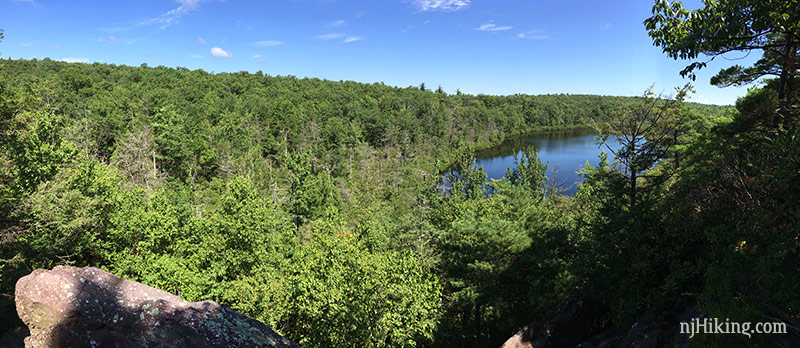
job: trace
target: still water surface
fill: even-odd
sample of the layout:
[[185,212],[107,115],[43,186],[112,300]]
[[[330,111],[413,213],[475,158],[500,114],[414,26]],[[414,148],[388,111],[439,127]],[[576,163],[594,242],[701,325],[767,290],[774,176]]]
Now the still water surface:
[[[532,145],[538,149],[538,155],[542,162],[549,165],[548,174],[548,179],[552,181],[554,169],[556,171],[558,183],[564,183],[563,188],[566,189],[563,194],[571,196],[576,193],[580,176],[576,173],[584,167],[587,161],[593,166],[597,166],[599,162],[598,154],[603,150],[609,155],[609,160],[613,160],[613,156],[604,145],[599,145],[596,138],[597,134],[590,130],[572,130],[566,131],[539,133],[513,138],[494,148],[489,149],[477,154],[477,165],[483,167],[487,174],[489,180],[505,178],[506,169],[514,166],[514,159],[524,147]],[[619,145],[616,139],[609,139],[609,145],[616,150]]]

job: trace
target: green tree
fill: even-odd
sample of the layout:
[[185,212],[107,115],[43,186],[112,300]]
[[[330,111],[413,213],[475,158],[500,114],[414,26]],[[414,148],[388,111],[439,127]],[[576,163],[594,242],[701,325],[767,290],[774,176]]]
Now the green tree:
[[744,68],[738,65],[722,71],[711,82],[720,86],[749,83],[765,75],[776,75],[780,80],[777,89],[779,99],[784,101],[791,80],[795,78],[800,64],[798,53],[800,46],[800,11],[797,0],[769,1],[734,0],[722,1],[704,0],[701,8],[691,11],[687,10],[680,1],[657,0],[652,10],[653,15],[645,21],[645,25],[655,45],[661,47],[668,56],[674,59],[696,59],[702,54],[710,58],[706,61],[694,61],[681,72],[682,77],[688,75],[694,79],[693,71],[705,67],[707,63],[717,57],[730,52],[739,52],[746,53],[757,49],[764,53],[762,58],[752,67]]
[[426,269],[420,265],[410,251],[371,252],[355,237],[337,227],[327,223],[313,234],[312,240],[297,246],[293,253],[289,278],[292,285],[289,321],[292,326],[286,330],[289,337],[306,346],[313,347],[409,347],[430,340],[438,319],[440,303],[440,290],[437,279]]
[[491,196],[458,194],[454,192],[444,203],[433,203],[435,209],[432,222],[440,228],[435,237],[443,283],[446,296],[445,315],[437,333],[443,346],[495,346],[501,344],[520,324],[541,313],[561,296],[559,272],[563,272],[563,252],[566,235],[552,226],[555,216],[549,201],[544,200],[546,181],[546,169],[532,149],[526,149],[516,162],[516,166],[508,171],[510,180],[495,180],[489,186],[494,190]]
[[[644,92],[639,105],[632,106],[619,117],[609,124],[609,128],[601,134],[601,141],[614,155],[616,161],[627,178],[626,191],[631,209],[637,204],[637,194],[640,190],[639,181],[643,178],[648,178],[652,184],[660,182],[665,178],[645,173],[658,162],[669,157],[674,146],[677,145],[685,129],[680,106],[690,86],[686,86],[677,89],[677,95],[673,98],[663,98],[654,94],[651,87]],[[619,150],[610,145],[609,140],[613,135],[619,143]]]
[[4,129],[2,136],[4,140],[0,146],[12,166],[1,170],[9,172],[4,177],[11,181],[8,185],[20,194],[24,195],[32,193],[40,183],[52,177],[64,163],[68,162],[77,152],[73,143],[64,139],[64,129],[67,123],[66,118],[56,113],[52,106],[44,102],[40,89],[30,90],[18,92],[12,102],[16,111],[5,115],[3,120],[9,127]]
[[285,158],[291,174],[290,201],[290,211],[295,217],[295,222],[298,226],[306,221],[325,216],[330,210],[329,208],[339,209],[341,205],[341,196],[328,173],[322,172],[314,173],[311,163],[311,155],[309,151],[299,152],[293,153]]
[[452,187],[451,194],[455,197],[470,199],[482,198],[486,194],[487,176],[482,167],[477,167],[471,151],[468,150],[461,153],[455,163],[451,172],[447,174],[447,180],[451,183]]
[[547,192],[547,175],[548,165],[542,163],[538,155],[538,151],[534,148],[527,148],[522,150],[519,154],[515,154],[514,168],[508,168],[506,172],[506,178],[514,185],[523,187],[530,192],[537,198],[543,198]]

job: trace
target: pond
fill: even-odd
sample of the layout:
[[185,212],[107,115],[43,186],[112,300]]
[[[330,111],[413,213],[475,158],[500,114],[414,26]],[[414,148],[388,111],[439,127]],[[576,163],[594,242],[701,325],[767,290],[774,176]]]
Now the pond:
[[[584,168],[587,161],[593,166],[597,166],[600,161],[598,155],[603,149],[609,156],[609,160],[613,160],[613,154],[604,146],[599,145],[594,130],[570,130],[568,131],[546,132],[517,137],[508,140],[496,147],[485,150],[476,155],[477,166],[483,166],[489,180],[505,178],[506,169],[514,166],[515,155],[519,155],[520,151],[526,147],[531,145],[538,149],[538,155],[542,162],[549,165],[547,177],[552,182],[555,176],[559,183],[563,183],[563,194],[571,196],[576,193],[580,177],[577,172]],[[617,140],[613,138],[608,140],[610,146],[615,149],[619,147]]]

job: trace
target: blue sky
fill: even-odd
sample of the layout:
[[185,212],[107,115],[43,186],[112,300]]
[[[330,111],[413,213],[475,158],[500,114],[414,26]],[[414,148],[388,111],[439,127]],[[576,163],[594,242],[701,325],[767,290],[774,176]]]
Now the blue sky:
[[[289,0],[245,1],[235,0],[93,1],[0,0],[0,26],[7,36],[0,44],[0,56],[7,58],[49,58],[57,60],[174,67],[178,66],[215,72],[261,71],[267,74],[383,83],[404,87],[423,83],[432,88],[441,85],[446,91],[496,95],[568,93],[572,94],[637,95],[654,83],[656,92],[668,93],[687,82],[677,74],[688,62],[670,60],[648,38],[642,23],[650,14],[652,0],[491,1],[487,0]],[[693,101],[730,105],[747,92],[745,88],[716,88],[707,82],[720,69],[737,63],[749,66],[760,56],[755,52],[749,56],[734,54],[715,60],[697,76]],[[699,0],[685,2],[689,8],[698,6]]]

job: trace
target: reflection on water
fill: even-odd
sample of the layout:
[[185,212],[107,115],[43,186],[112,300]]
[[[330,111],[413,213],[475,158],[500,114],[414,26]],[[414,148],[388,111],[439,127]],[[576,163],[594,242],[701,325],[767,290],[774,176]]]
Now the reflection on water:
[[[608,153],[608,149],[598,144],[595,133],[591,130],[571,130],[565,131],[541,133],[509,139],[500,145],[477,154],[477,165],[483,167],[487,174],[489,180],[504,178],[507,168],[514,166],[514,156],[527,146],[535,146],[538,150],[538,155],[544,164],[549,162],[548,179],[553,180],[553,171],[557,169],[557,179],[559,183],[563,183],[564,194],[571,196],[576,193],[580,178],[577,172],[582,169],[587,161],[594,167],[599,163],[598,154],[603,150]],[[619,146],[618,142],[613,138],[608,140],[610,146],[615,149]]]

